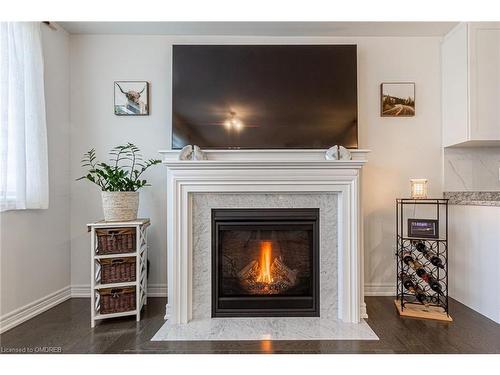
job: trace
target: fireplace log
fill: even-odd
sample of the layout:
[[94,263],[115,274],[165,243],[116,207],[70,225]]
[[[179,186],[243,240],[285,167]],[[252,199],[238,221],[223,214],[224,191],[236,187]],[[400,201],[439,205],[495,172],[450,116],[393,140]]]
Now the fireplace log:
[[292,287],[296,284],[298,271],[290,269],[287,265],[285,265],[281,257],[275,257],[272,262],[270,271],[272,276],[272,282],[267,282],[257,281],[261,270],[258,261],[253,260],[243,267],[237,275],[239,278],[242,285],[248,290],[256,294],[278,294]]
[[244,267],[242,268],[238,274],[238,276],[241,280],[245,280],[247,279],[256,277],[258,270],[259,266],[257,261],[253,260]]
[[276,275],[275,279],[277,279],[291,286],[295,285],[298,271],[296,270],[292,270],[284,264],[281,258],[276,257],[273,262],[271,266],[271,274]]

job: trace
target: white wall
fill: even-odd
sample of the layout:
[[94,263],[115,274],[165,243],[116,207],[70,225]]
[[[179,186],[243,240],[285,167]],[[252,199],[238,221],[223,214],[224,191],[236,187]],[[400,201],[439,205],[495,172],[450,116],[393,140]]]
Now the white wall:
[[[159,158],[158,150],[170,146],[170,130],[167,123],[170,115],[169,71],[170,72],[169,51],[165,37],[145,37],[127,36],[123,37],[101,36],[71,36],[71,178],[76,178],[82,175],[83,171],[80,166],[81,155],[92,147],[96,148],[98,157],[105,159],[110,148],[130,141],[139,146],[145,158]],[[85,181],[71,181],[71,259],[71,284],[77,287],[88,286],[90,282],[89,243],[90,239],[86,229],[86,223],[102,218],[102,212],[99,187]],[[163,166],[159,166],[145,176],[153,186],[144,188],[140,194],[139,216],[151,218],[152,224],[148,237],[150,249],[148,256],[151,262],[149,285],[162,284],[165,291],[166,279],[166,187],[165,181],[166,171]],[[119,117],[114,115],[113,106],[113,84],[114,80],[150,80],[150,116],[134,117]]]
[[70,210],[69,129],[69,35],[60,28],[55,32],[42,24],[42,35],[45,75],[45,91],[48,140],[49,174],[49,210],[26,210],[2,212],[1,217],[1,236],[0,240],[1,258],[1,288],[0,319],[4,325],[6,319],[16,319],[15,312],[22,313],[22,308],[65,288],[70,285],[70,247],[69,228]]
[[[281,38],[247,37],[187,37],[108,35],[72,35],[71,41],[71,177],[76,178],[82,173],[79,164],[82,153],[92,147],[96,147],[102,158],[110,147],[128,141],[136,143],[147,157],[158,157],[157,150],[170,147],[171,109],[171,43],[275,43],[358,43],[359,121],[360,148],[372,149],[370,160],[364,171],[363,191],[364,207],[365,273],[369,291],[392,291],[394,278],[394,198],[409,194],[409,177],[428,177],[431,196],[441,196],[441,190],[440,69],[440,39],[435,37],[416,38],[380,37],[352,38]],[[89,240],[85,224],[102,216],[98,188],[84,182],[71,182],[71,281],[74,286],[89,285]],[[165,287],[166,279],[166,213],[165,168],[161,165],[148,175],[153,186],[141,191],[140,215],[151,217],[150,246],[151,273],[149,285]],[[144,117],[118,117],[113,114],[113,80],[147,80],[151,82],[151,115]],[[380,118],[379,113],[379,84],[385,81],[414,81],[416,85],[416,116],[412,118]]]
[[[410,197],[410,178],[428,178],[429,197],[442,197],[441,141],[440,62],[440,38],[365,38],[359,48],[359,78],[360,146],[372,150],[363,173],[362,195],[364,214],[365,288],[367,294],[383,294],[393,295],[395,278],[395,198],[400,197]],[[383,118],[379,116],[379,83],[385,81],[411,81],[416,83],[416,116],[412,118]]]

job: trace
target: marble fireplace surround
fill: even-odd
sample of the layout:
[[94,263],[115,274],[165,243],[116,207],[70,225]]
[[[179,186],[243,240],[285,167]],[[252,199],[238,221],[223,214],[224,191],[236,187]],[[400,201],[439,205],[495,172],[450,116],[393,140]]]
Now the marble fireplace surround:
[[212,289],[211,270],[212,249],[211,210],[221,208],[319,208],[320,214],[319,224],[320,228],[320,249],[319,253],[320,261],[320,280],[319,285],[320,293],[320,317],[330,319],[337,318],[337,219],[337,200],[336,193],[309,193],[193,193],[193,289],[193,299],[192,304],[193,320],[197,320],[211,318]]
[[363,266],[360,213],[360,171],[366,160],[368,150],[352,150],[353,160],[330,161],[324,159],[325,150],[207,150],[208,160],[194,161],[178,161],[178,151],[167,150],[159,152],[165,157],[163,162],[167,167],[167,243],[168,301],[165,318],[172,324],[187,323],[193,319],[193,196],[197,193],[228,194],[237,193],[256,194],[263,193],[272,194],[301,193],[335,193],[337,212],[337,298],[336,311],[338,320],[348,323],[358,323],[366,314],[363,291]]

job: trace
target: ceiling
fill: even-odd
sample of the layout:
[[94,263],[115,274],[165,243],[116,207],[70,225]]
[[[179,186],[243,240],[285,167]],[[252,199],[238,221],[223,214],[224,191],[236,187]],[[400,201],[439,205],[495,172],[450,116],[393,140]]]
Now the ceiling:
[[189,36],[194,35],[211,35],[258,36],[384,36],[443,36],[455,26],[457,22],[56,22],[71,34],[128,34]]

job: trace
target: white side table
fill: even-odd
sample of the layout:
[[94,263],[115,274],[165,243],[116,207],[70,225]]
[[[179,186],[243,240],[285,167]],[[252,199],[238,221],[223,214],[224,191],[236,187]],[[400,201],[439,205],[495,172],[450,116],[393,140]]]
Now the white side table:
[[[110,222],[100,221],[87,224],[88,231],[91,232],[91,316],[91,327],[95,327],[96,320],[118,317],[136,315],[136,321],[140,321],[140,314],[143,306],[147,304],[147,229],[150,224],[150,219],[138,219],[133,221],[115,222]],[[98,245],[96,229],[108,229],[135,228],[136,232],[136,243],[134,252],[114,254],[98,255]],[[100,314],[100,297],[99,290],[110,288],[123,288],[126,287],[136,287],[136,309],[123,312],[104,314]],[[136,257],[136,276],[135,281],[106,284],[101,284],[101,267],[99,261],[101,259],[107,259],[122,258],[125,257]]]

